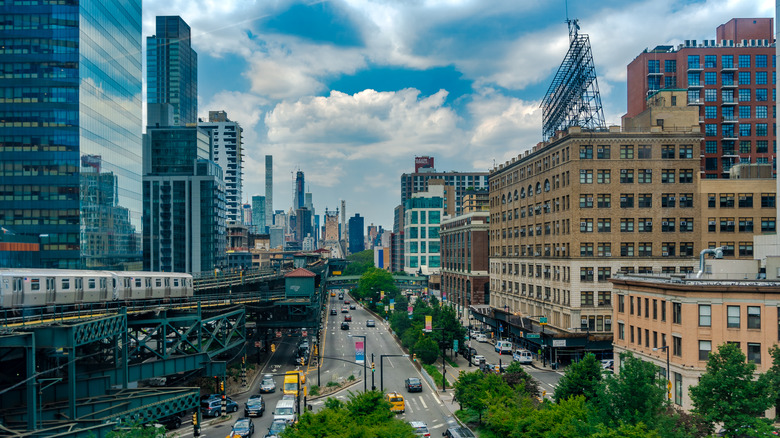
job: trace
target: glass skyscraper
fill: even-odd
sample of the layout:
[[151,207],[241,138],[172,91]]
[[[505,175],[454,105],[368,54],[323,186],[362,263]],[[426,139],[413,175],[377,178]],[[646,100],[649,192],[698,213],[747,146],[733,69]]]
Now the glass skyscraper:
[[160,104],[167,103],[173,105],[173,125],[184,126],[189,123],[197,123],[197,53],[191,48],[190,31],[189,25],[179,16],[157,16],[156,21],[156,35],[147,38],[147,99],[149,104]]
[[139,268],[141,259],[140,233],[141,229],[141,0],[6,0],[0,4],[0,38],[4,42],[0,47],[0,220],[0,225],[16,234],[37,237],[40,242],[40,265],[51,268]]

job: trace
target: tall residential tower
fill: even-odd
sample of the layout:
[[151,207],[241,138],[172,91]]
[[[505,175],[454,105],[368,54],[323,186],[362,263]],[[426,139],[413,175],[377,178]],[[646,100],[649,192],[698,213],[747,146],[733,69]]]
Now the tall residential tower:
[[274,213],[273,206],[273,157],[270,155],[265,155],[265,195],[266,209],[265,207],[266,215],[266,226],[271,227],[274,223],[273,217]]
[[209,122],[198,122],[198,127],[212,131],[212,147],[211,160],[222,167],[226,189],[226,199],[227,219],[229,220],[241,222],[243,164],[242,129],[239,123],[230,120],[225,111],[209,111]]

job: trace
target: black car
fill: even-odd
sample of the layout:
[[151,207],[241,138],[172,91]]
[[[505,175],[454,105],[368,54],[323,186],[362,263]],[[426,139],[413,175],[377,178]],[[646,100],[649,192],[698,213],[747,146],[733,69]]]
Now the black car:
[[469,347],[465,347],[460,349],[459,354],[461,354],[461,356],[467,360],[471,360],[471,357],[478,354],[475,348]]
[[443,431],[443,436],[447,438],[474,438],[475,436],[468,428],[460,426],[456,426],[448,429],[444,433]]
[[337,315],[338,313],[336,309],[331,309],[330,311],[330,315]]
[[415,377],[405,379],[405,384],[408,392],[422,392],[423,388],[422,387],[422,383],[420,379]]
[[262,417],[265,410],[265,404],[262,395],[257,394],[249,397],[249,398],[245,405],[244,414],[245,417],[250,417],[255,416]]
[[353,303],[349,304],[350,311],[351,310],[355,310],[356,308],[356,304],[354,303]]
[[182,419],[180,414],[175,414],[157,420],[156,423],[164,426],[168,431],[178,429],[182,423]]
[[349,330],[350,328],[350,326],[348,322],[342,322],[341,325],[341,330]]
[[243,418],[236,421],[231,432],[231,437],[235,437],[246,438],[251,437],[254,433],[254,427],[253,422],[247,418]]

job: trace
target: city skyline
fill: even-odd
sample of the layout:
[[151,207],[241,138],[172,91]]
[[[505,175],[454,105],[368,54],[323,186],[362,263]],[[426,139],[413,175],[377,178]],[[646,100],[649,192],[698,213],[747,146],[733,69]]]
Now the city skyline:
[[[180,15],[192,28],[193,47],[200,53],[199,117],[207,116],[208,110],[225,110],[245,128],[245,198],[264,194],[263,156],[274,155],[275,172],[281,177],[298,168],[306,172],[307,186],[318,210],[338,208],[340,199],[349,200],[349,216],[358,211],[369,222],[391,227],[393,208],[400,203],[400,175],[413,169],[414,155],[436,156],[438,171],[485,171],[531,148],[542,139],[540,102],[568,47],[565,2],[523,4],[497,2],[488,11],[478,2],[395,4],[325,2],[255,5],[176,1],[164,4],[148,4],[144,9],[144,35],[152,35],[156,15]],[[681,4],[674,2],[606,2],[595,5],[583,2],[568,2],[568,17],[580,19],[580,32],[590,35],[607,124],[618,124],[626,109],[626,67],[644,49],[660,44],[679,44],[688,39],[714,39],[714,28],[734,17],[774,17],[773,2],[710,1]],[[292,199],[291,184],[275,184],[276,199]]]

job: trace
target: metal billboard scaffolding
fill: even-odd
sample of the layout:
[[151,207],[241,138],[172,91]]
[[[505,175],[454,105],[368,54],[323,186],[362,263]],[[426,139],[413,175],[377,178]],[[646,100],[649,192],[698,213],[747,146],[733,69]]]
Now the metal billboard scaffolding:
[[568,51],[542,101],[543,115],[543,139],[546,141],[555,135],[556,131],[566,129],[571,126],[578,126],[588,129],[597,130],[606,129],[593,58],[588,34],[578,34],[579,27],[576,20],[568,20],[570,45]]

